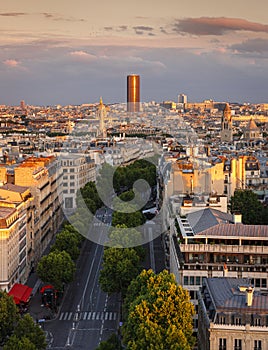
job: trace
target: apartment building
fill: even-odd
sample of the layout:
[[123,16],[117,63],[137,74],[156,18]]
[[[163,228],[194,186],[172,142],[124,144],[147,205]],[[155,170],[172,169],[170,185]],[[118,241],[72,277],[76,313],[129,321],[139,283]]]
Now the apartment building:
[[204,280],[202,287],[198,295],[199,320],[198,325],[198,350],[266,350],[268,347],[268,295],[267,291],[256,291],[252,286],[250,280],[243,278],[209,278]]
[[96,180],[96,173],[95,162],[88,155],[84,154],[62,154],[60,157],[61,166],[63,173],[63,178],[62,183],[63,187],[63,209],[67,211],[71,211],[75,210],[76,206],[76,194],[79,189],[85,186],[86,183]]
[[4,289],[9,290],[15,282],[24,283],[28,277],[31,267],[33,238],[32,215],[32,206],[33,198],[30,192],[29,188],[9,184],[0,187],[0,214],[1,218],[0,225],[0,289]]
[[170,271],[175,274],[177,281],[185,288],[189,290],[193,302],[197,306],[197,292],[205,278],[218,277],[248,278],[254,286],[256,290],[267,288],[268,278],[268,226],[262,225],[245,225],[241,223],[241,215],[232,215],[210,208],[206,208],[201,210],[190,213],[185,217],[176,216],[174,223],[170,227],[169,247],[170,263]]

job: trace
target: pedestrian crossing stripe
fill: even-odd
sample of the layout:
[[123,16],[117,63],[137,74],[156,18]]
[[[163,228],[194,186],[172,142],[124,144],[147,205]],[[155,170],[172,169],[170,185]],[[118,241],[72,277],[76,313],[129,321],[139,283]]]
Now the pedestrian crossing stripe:
[[93,312],[89,311],[87,312],[79,312],[81,313],[75,312],[76,313],[70,312],[61,312],[59,319],[61,321],[67,321],[74,320],[76,321],[81,320],[85,321],[90,320],[96,320],[115,321],[117,318],[117,313],[115,312]]

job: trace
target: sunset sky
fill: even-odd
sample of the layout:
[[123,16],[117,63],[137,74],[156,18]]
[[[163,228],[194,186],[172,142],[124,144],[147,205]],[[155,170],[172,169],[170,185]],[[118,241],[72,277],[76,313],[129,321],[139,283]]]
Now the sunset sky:
[[211,98],[216,101],[268,103],[268,4],[266,0],[227,0],[223,1],[215,0],[137,0],[133,1],[123,0],[102,1],[84,0],[48,0],[44,1],[30,0],[11,0],[3,2],[0,7],[0,77],[1,81],[0,104],[18,105],[22,98],[28,104],[50,105],[57,104],[77,104],[95,102],[102,96],[105,103],[118,102],[126,102],[126,75],[133,73],[141,75],[141,101],[150,101],[177,100],[177,94],[186,93],[189,101],[200,101]]

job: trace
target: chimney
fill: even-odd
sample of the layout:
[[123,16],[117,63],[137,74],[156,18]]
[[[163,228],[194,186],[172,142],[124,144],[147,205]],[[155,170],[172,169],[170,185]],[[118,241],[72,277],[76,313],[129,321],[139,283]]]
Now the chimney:
[[250,287],[249,286],[246,290],[246,302],[247,306],[252,306],[253,298],[253,296],[254,288]]
[[233,223],[235,224],[237,224],[240,223],[238,224],[242,223],[242,215],[237,213],[233,213]]

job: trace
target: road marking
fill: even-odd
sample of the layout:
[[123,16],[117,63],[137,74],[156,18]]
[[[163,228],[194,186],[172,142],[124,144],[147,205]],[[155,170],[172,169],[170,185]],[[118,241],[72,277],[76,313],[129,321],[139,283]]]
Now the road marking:
[[107,312],[103,311],[105,312],[84,312],[80,313],[80,317],[79,317],[79,313],[75,312],[76,313],[70,312],[61,312],[59,319],[61,321],[70,321],[72,318],[77,321],[79,318],[84,320],[99,320],[104,322],[105,321],[112,321],[117,319],[117,313],[115,312]]

